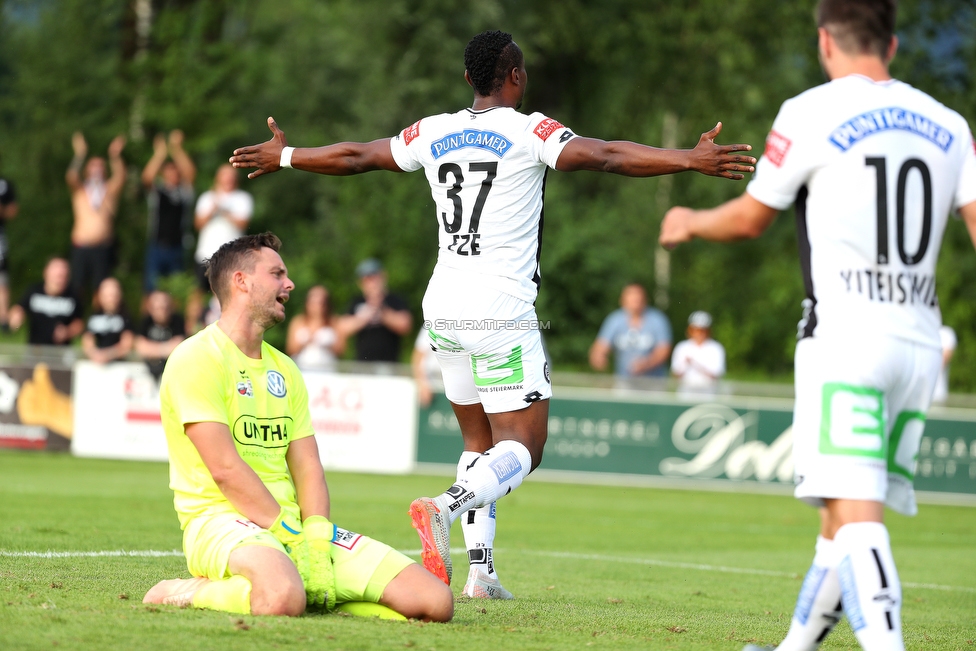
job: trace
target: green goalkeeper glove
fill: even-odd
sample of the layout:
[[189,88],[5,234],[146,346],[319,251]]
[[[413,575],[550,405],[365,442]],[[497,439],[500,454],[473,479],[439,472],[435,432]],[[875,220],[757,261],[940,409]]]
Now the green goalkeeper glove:
[[332,556],[332,543],[335,538],[336,528],[325,516],[311,516],[304,520],[304,533],[307,541],[310,569],[308,579],[305,583],[308,604],[318,606],[325,606],[327,611],[333,610],[336,602],[336,591],[334,571]]
[[308,582],[310,564],[308,543],[302,528],[283,508],[269,529],[270,533],[284,546],[286,552],[295,564],[304,583]]

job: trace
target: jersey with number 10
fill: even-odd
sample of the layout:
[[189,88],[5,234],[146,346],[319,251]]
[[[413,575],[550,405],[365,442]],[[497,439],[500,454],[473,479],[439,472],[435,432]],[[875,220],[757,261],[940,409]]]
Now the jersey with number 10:
[[782,210],[796,200],[797,228],[807,300],[800,336],[893,336],[939,348],[938,331],[941,321],[936,292],[935,267],[949,212],[976,200],[976,154],[970,129],[962,117],[919,90],[896,80],[876,82],[859,75],[850,75],[809,90],[783,104],[767,139],[766,149],[747,192],[765,205]]
[[477,111],[470,109],[425,118],[405,129],[391,140],[392,155],[401,169],[410,172],[424,167],[436,208],[439,231],[439,252],[435,275],[456,271],[476,275],[480,283],[530,302],[535,301],[541,277],[539,265],[543,211],[543,192],[547,166],[553,168],[563,148],[575,135],[560,123],[539,113],[526,115],[506,106]]

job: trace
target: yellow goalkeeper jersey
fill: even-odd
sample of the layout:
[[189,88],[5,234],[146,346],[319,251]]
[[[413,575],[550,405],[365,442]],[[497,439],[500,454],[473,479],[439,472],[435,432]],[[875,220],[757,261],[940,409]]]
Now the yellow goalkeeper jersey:
[[306,387],[297,367],[289,357],[266,343],[262,344],[261,360],[248,357],[214,324],[179,344],[168,360],[160,384],[161,418],[167,440],[170,462],[170,486],[174,492],[174,501],[182,529],[197,516],[236,511],[219,489],[194,446],[185,433],[186,423],[214,422],[228,425],[239,454],[261,479],[278,502],[296,517],[300,517],[295,487],[286,462],[286,454],[291,441],[313,435]]

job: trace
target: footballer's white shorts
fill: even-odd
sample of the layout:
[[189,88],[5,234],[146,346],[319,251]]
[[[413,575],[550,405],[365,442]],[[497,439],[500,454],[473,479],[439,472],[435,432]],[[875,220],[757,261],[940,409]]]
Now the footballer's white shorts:
[[549,370],[535,308],[531,303],[497,290],[478,285],[476,278],[468,278],[469,283],[457,278],[436,274],[431,280],[423,301],[424,323],[442,371],[446,397],[458,406],[481,403],[486,413],[510,412],[526,408],[532,403],[552,397]]
[[941,367],[941,351],[905,340],[880,335],[872,339],[806,338],[797,343],[795,355],[795,379],[796,393],[793,428],[796,497],[813,506],[823,506],[823,498],[833,498],[878,501],[903,514],[912,515],[917,513],[913,482],[917,455],[934,386]]

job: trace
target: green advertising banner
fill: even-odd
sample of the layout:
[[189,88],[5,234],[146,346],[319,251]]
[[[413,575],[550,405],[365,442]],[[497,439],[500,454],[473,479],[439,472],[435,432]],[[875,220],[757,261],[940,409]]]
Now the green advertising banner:
[[[723,397],[703,404],[681,401],[666,393],[645,394],[592,389],[561,389],[550,403],[549,436],[541,469],[678,478],[730,480],[792,485],[792,400]],[[920,491],[976,495],[976,410],[934,410],[928,417],[917,460],[915,487]],[[418,462],[456,464],[462,445],[458,424],[445,397],[437,393],[430,407],[419,412]]]

